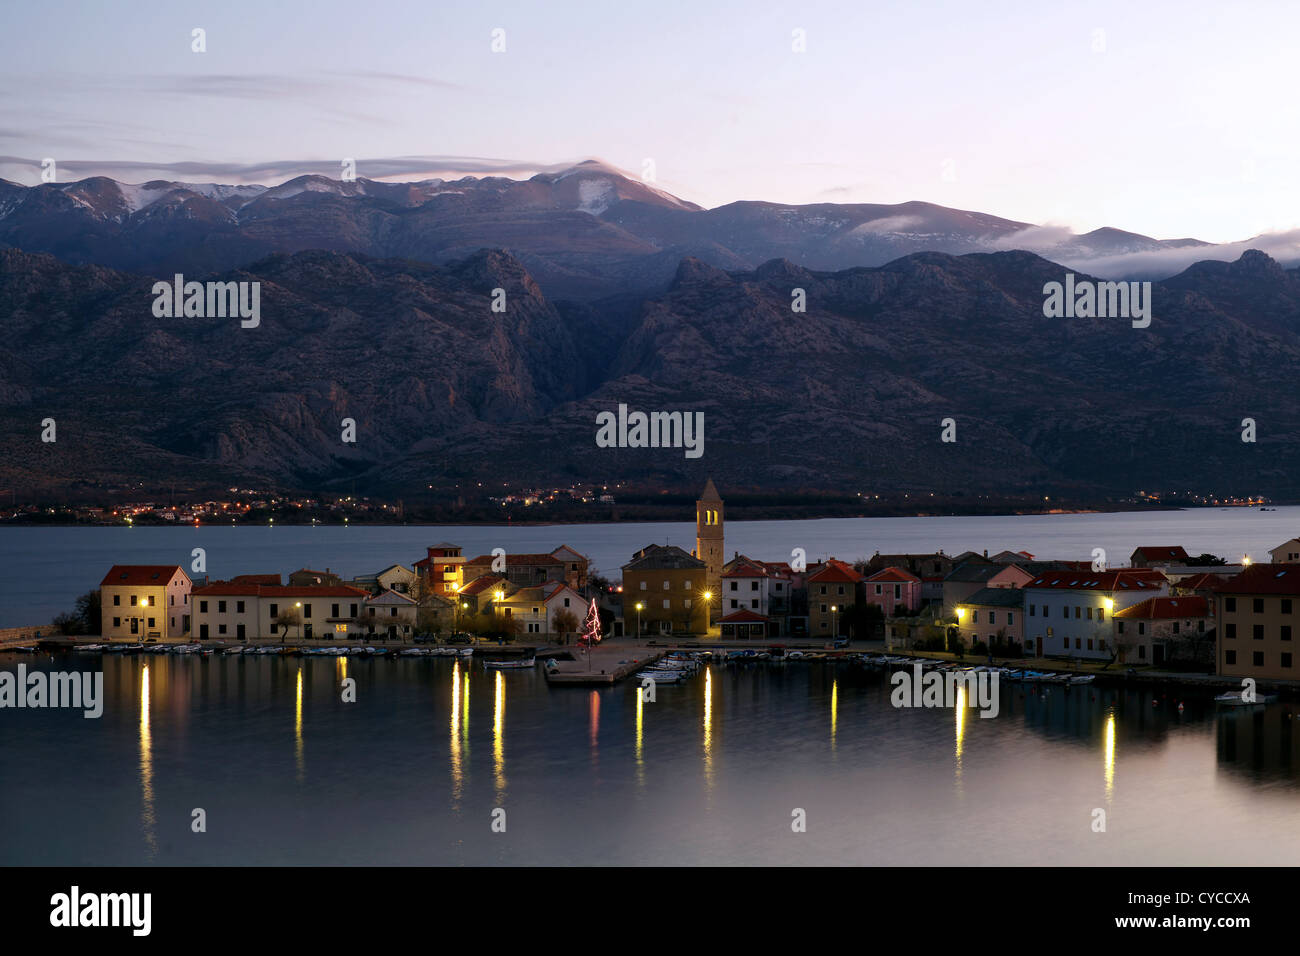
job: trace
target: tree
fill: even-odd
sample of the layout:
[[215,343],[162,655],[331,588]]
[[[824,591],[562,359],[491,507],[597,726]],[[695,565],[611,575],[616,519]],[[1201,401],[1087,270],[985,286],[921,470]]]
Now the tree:
[[1189,560],[1192,566],[1222,566],[1227,564],[1226,559],[1217,556],[1209,553],[1203,553]]
[[87,592],[76,599],[75,606],[75,614],[80,619],[82,633],[98,635],[102,633],[102,613],[100,592],[96,589]]
[[281,637],[282,643],[286,640],[290,627],[298,625],[300,621],[300,617],[296,608],[289,607],[280,611],[275,620],[276,626],[284,628]]
[[579,623],[575,614],[570,609],[562,609],[553,616],[553,625],[555,629],[562,637],[561,643],[568,644],[568,635],[578,630]]

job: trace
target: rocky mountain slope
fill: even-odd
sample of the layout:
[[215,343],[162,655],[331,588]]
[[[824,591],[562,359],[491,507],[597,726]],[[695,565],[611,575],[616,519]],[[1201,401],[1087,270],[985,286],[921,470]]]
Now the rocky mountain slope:
[[[577,304],[552,300],[519,257],[483,249],[443,265],[328,251],[277,254],[215,278],[261,282],[261,325],[247,330],[234,318],[154,318],[150,277],[0,249],[0,312],[8,333],[0,347],[0,487],[69,489],[135,482],[155,489],[200,475],[215,486],[254,481],[294,488],[336,487],[409,498],[431,483],[627,480],[698,483],[706,473],[731,484],[873,492],[1096,492],[1130,494],[1140,489],[1297,496],[1300,404],[1291,386],[1300,370],[1300,278],[1259,252],[1232,263],[1203,263],[1155,286],[1152,324],[1139,330],[1123,319],[1044,319],[1042,288],[1066,269],[1027,252],[909,255],[880,267],[817,272],[781,259],[750,269],[722,270],[698,258],[680,259],[665,290]],[[704,412],[704,457],[690,460],[681,449],[597,448],[595,416],[622,403],[644,411]],[[58,442],[40,442],[41,420],[57,420]],[[1239,440],[1246,416],[1257,419],[1258,443]],[[940,441],[942,419],[957,422],[957,442]],[[356,444],[340,440],[344,418],[357,421]],[[492,289],[506,290],[506,313],[491,312]],[[794,289],[805,290],[807,312],[791,311]]]

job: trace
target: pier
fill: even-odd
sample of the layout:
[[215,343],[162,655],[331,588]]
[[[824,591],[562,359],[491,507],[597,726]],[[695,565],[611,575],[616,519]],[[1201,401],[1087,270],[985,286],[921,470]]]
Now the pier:
[[[547,683],[562,685],[612,685],[661,659],[666,652],[615,644],[597,646],[588,653],[577,648],[571,650],[574,660],[557,660],[554,668],[545,668]],[[539,653],[539,660],[545,660],[543,655]]]

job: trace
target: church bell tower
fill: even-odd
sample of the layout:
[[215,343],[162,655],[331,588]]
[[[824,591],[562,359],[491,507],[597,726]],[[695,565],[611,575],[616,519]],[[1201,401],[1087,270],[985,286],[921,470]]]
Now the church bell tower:
[[721,575],[725,561],[724,534],[724,505],[714,484],[710,478],[696,506],[697,532],[696,557],[706,563],[707,589],[712,593],[711,608],[721,608]]

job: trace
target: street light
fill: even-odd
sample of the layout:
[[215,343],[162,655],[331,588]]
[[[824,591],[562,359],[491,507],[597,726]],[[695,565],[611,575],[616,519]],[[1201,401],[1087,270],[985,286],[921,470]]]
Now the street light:
[[302,606],[302,602],[295,602],[295,607],[298,611],[298,620],[300,632],[300,640],[303,640],[303,626],[301,610]]
[[832,633],[832,641],[834,642],[837,637],[837,617],[838,605],[832,605],[831,608],[833,618]]
[[639,601],[635,606],[637,614],[637,628],[636,637],[639,639],[641,635],[641,612],[644,605]]

